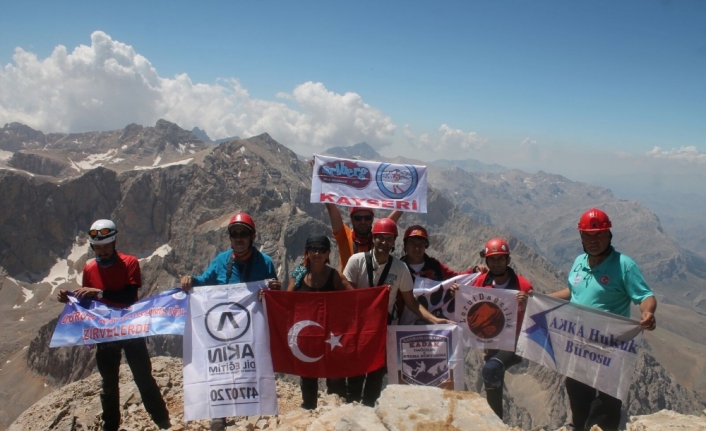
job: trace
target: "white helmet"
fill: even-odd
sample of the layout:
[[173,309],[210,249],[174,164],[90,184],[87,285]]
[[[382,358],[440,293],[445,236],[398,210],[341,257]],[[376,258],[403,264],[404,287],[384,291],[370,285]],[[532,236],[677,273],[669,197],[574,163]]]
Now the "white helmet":
[[93,223],[89,231],[89,240],[90,244],[106,244],[115,241],[117,232],[115,224],[111,220],[101,219]]

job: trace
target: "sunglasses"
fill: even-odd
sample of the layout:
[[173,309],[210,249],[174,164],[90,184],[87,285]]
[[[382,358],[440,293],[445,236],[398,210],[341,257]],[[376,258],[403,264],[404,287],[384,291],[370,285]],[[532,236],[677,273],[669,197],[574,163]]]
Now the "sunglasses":
[[328,248],[322,247],[310,247],[306,249],[311,253],[316,254],[324,254],[328,252],[329,250]]
[[368,215],[364,216],[355,215],[351,218],[355,221],[359,222],[363,220],[366,221],[370,221],[374,218],[373,217],[372,215]]
[[242,230],[240,231],[230,231],[229,234],[230,238],[235,238],[233,239],[240,238],[249,238],[253,232],[249,231]]
[[89,233],[90,237],[95,239],[98,235],[104,236],[109,234],[114,231],[113,230],[109,228],[104,228],[100,229],[93,229],[89,230]]

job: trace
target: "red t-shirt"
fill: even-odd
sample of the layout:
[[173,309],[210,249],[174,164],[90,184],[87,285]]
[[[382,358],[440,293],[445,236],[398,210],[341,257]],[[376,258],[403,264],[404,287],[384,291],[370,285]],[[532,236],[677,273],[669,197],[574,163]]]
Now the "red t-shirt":
[[[134,285],[141,286],[141,273],[138,260],[133,256],[116,252],[117,256],[115,261],[111,266],[105,267],[101,267],[94,259],[86,264],[83,271],[82,286],[100,289],[106,291],[122,291],[128,285]],[[101,298],[102,302],[112,306],[125,307],[125,304],[118,304]],[[138,299],[136,294],[135,301]]]

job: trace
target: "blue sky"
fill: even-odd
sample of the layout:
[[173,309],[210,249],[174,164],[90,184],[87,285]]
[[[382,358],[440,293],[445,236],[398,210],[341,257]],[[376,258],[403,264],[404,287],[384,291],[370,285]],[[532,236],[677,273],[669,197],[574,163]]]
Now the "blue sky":
[[[0,23],[0,115],[0,122],[21,121],[45,131],[78,131],[123,127],[121,121],[152,124],[155,116],[164,116],[187,128],[200,126],[213,136],[236,134],[243,137],[265,131],[305,156],[329,146],[368,141],[386,155],[404,155],[430,161],[437,158],[472,158],[521,168],[590,177],[602,160],[583,166],[597,152],[621,160],[619,167],[645,171],[672,162],[675,170],[699,173],[706,167],[706,1],[567,2],[563,1],[519,2],[203,2],[150,2],[15,2],[4,4]],[[97,78],[72,66],[53,79],[32,78],[33,72],[52,73],[57,65],[40,64],[62,44],[70,55],[80,45],[95,47],[99,44],[125,44],[148,61],[158,77],[169,81],[159,87],[157,97],[133,101],[141,107],[131,108],[129,95],[145,94],[130,81],[109,78],[92,62]],[[46,113],[51,109],[69,111],[83,97],[94,103],[90,115],[79,112],[68,118]],[[23,73],[13,56],[17,47],[36,55],[38,63]],[[118,93],[90,86],[64,87],[64,82],[98,81],[106,88],[130,87]],[[12,94],[20,79],[32,82],[33,96]],[[72,101],[37,108],[49,97]],[[193,93],[186,108],[176,88]],[[232,119],[219,119],[219,109],[230,110]],[[214,91],[207,97],[198,91],[199,83]],[[187,91],[174,77],[188,75]],[[104,33],[109,39],[91,40],[95,30]],[[342,96],[356,94],[355,103]]]

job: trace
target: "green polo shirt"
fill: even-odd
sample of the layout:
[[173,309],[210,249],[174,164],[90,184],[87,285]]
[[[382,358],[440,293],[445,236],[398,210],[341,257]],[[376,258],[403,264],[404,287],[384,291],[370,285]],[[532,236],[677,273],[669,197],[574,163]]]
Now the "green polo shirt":
[[611,245],[611,254],[595,268],[591,269],[588,264],[588,254],[585,253],[577,257],[568,276],[568,286],[571,292],[571,297],[570,301],[630,318],[630,303],[639,304],[653,294],[636,263],[629,257],[616,251]]

